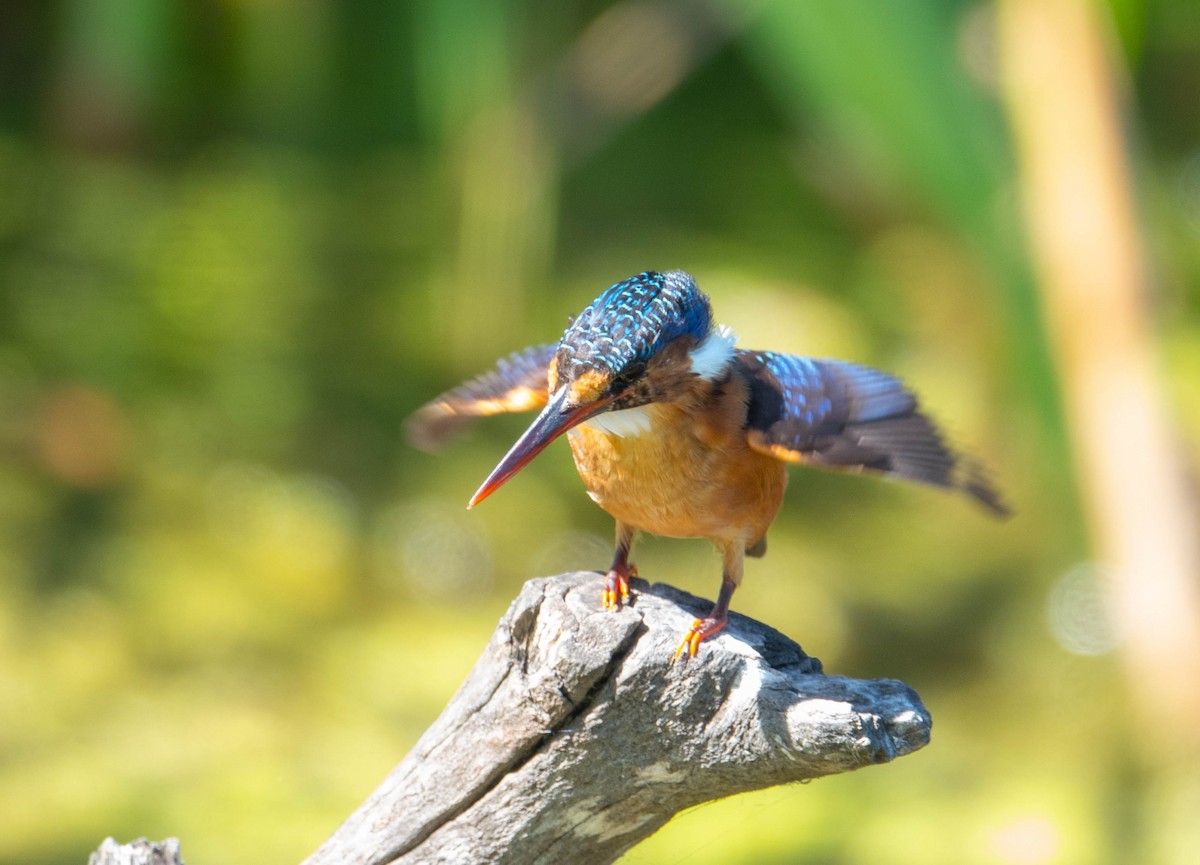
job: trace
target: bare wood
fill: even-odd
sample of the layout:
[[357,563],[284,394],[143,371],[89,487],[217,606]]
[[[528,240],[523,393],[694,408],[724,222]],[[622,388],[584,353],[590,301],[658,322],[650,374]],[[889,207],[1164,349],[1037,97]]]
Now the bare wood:
[[172,838],[159,842],[151,842],[143,837],[123,846],[110,837],[103,841],[99,848],[89,856],[88,865],[183,865],[178,839]]
[[931,720],[915,691],[894,680],[862,681],[820,674],[820,662],[803,654],[799,646],[763,624],[732,613],[727,631],[703,644],[699,657],[672,665],[673,648],[696,616],[706,613],[710,604],[665,585],[635,581],[636,603],[616,614],[599,609],[602,578],[591,572],[529,581],[502,619],[479,661],[440,717],[370,797],[303,865],[469,863],[610,863],[685,807],[737,793],[884,763],[928,744]]

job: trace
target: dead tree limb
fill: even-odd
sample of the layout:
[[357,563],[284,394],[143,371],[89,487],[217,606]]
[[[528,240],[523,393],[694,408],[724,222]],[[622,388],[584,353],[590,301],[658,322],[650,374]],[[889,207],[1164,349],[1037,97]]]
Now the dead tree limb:
[[479,661],[441,716],[363,805],[303,865],[407,865],[493,863],[597,865],[613,861],[684,808],[728,795],[879,764],[922,747],[929,739],[930,717],[912,688],[893,680],[862,681],[820,674],[820,663],[775,630],[734,613],[725,632],[703,644],[697,658],[672,664],[673,650],[692,619],[707,612],[708,603],[665,585],[635,581],[636,602],[617,614],[600,610],[601,578],[592,572],[529,581],[500,623]]
[[111,837],[104,840],[98,849],[89,856],[88,865],[183,865],[178,839],[170,838],[160,842],[151,842],[144,838],[140,838],[128,844],[120,845]]

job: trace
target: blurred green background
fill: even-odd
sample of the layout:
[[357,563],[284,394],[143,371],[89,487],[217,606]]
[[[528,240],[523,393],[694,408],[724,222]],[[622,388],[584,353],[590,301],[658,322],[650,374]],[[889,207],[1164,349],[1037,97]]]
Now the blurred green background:
[[[1105,424],[1073,416],[1079,346],[1103,335],[1046,317],[1053,303],[1028,205],[1036,195],[1037,135],[1022,137],[1022,110],[1037,109],[1040,87],[1007,87],[1009,63],[1040,35],[1020,31],[1020,2],[590,2],[582,0],[7,1],[0,16],[0,863],[81,863],[103,837],[180,836],[189,863],[296,862],[316,847],[404,754],[456,688],[525,578],[609,563],[612,522],[584,496],[565,446],[553,448],[484,506],[467,514],[464,503],[529,418],[494,418],[437,458],[407,447],[400,423],[418,405],[511,350],[557,338],[571,315],[612,282],[646,268],[690,270],[744,346],[859,359],[905,376],[959,442],[985,459],[1019,515],[997,524],[966,500],[916,488],[797,470],[765,560],[751,562],[733,607],[784,630],[838,674],[903,678],[919,690],[936,720],[932,746],[889,767],[734,798],[687,813],[624,858],[625,863],[1182,863],[1200,854],[1200,792],[1191,679],[1170,666],[1148,670],[1122,620],[1106,546],[1123,504],[1166,526],[1186,562],[1195,498],[1102,494],[1087,442],[1143,415],[1115,397]],[[1173,448],[1131,438],[1185,488],[1200,451],[1200,9],[1194,0],[1080,3],[1117,116],[1145,282],[1123,286],[1146,325],[1137,349],[1153,363],[1138,381]],[[713,597],[720,563],[704,541],[644,539],[636,556],[642,575]],[[1188,611],[1196,572],[1159,593],[1156,567],[1120,584]],[[1102,137],[1068,136],[1079,165]],[[1170,712],[1151,711],[1138,682],[1169,698]],[[1064,69],[1088,57],[1054,43]]]

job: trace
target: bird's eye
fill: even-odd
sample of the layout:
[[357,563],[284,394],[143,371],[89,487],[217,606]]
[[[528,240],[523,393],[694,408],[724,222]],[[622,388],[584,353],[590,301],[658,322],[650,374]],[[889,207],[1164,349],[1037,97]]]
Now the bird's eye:
[[619,393],[628,389],[637,381],[643,371],[641,368],[626,368],[617,373],[614,377],[610,388],[612,392]]

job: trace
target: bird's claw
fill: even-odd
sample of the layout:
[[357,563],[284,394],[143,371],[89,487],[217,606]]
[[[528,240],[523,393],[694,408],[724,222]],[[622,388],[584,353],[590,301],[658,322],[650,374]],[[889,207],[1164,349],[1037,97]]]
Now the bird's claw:
[[678,661],[682,656],[685,660],[696,656],[701,642],[721,631],[726,625],[726,618],[707,617],[703,619],[695,619],[690,628],[675,651],[673,661]]
[[616,611],[629,602],[629,579],[638,575],[636,565],[630,564],[625,568],[614,567],[607,572],[602,598],[603,609]]

